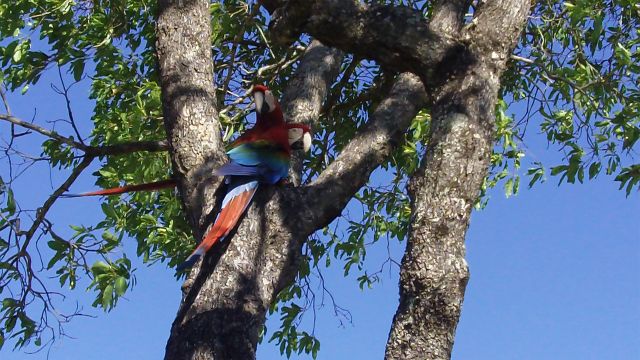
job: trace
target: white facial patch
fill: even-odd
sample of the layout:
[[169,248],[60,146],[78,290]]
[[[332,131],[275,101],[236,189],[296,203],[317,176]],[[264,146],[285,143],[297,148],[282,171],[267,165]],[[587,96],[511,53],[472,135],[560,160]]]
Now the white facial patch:
[[302,141],[302,148],[304,152],[308,152],[311,148],[312,140],[311,133],[307,132],[300,128],[290,128],[288,131],[288,137],[289,145],[292,145],[297,142]]
[[263,104],[265,100],[265,94],[261,92],[256,92],[252,95],[254,96],[254,100],[256,111],[260,111],[260,109],[262,109]]
[[275,110],[276,105],[276,101],[274,96],[272,92],[270,90],[266,90],[264,94],[264,99],[266,102],[269,108],[268,112]]

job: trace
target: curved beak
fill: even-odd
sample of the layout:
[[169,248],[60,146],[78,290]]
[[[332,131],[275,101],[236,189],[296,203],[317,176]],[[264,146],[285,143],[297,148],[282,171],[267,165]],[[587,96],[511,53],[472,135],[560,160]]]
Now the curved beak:
[[303,150],[305,153],[309,151],[311,147],[312,142],[312,138],[310,133],[308,132],[304,132],[303,138],[302,141],[303,146]]
[[256,112],[261,115],[266,113],[269,111],[269,107],[266,101],[265,100],[265,96],[264,92],[260,91],[255,91],[253,94],[255,106],[256,108]]

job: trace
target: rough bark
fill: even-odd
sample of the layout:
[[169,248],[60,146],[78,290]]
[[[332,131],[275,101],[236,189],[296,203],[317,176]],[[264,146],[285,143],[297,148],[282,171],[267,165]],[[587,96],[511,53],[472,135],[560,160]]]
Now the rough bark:
[[[270,27],[273,39],[281,43],[289,43],[303,32],[308,33],[325,44],[336,47],[364,58],[373,59],[386,68],[402,72],[407,71],[419,75],[426,86],[438,85],[449,74],[443,73],[440,65],[454,60],[464,48],[459,39],[451,37],[446,33],[431,28],[420,11],[404,6],[374,5],[369,6],[355,0],[290,0],[273,12],[273,18]],[[271,8],[282,4],[277,1],[270,1]]]
[[174,175],[179,184],[178,188],[195,237],[199,239],[203,233],[204,217],[213,209],[215,202],[214,194],[219,180],[213,179],[206,181],[211,168],[222,163],[225,158],[219,127],[213,79],[213,66],[210,40],[211,36],[209,5],[208,0],[162,0],[158,2],[157,40],[156,47],[162,94],[164,119],[172,157]]
[[[510,53],[526,20],[530,4],[528,0],[496,0],[481,4],[472,25],[462,30],[461,37],[468,42],[470,58],[464,72],[450,71],[456,75],[435,91],[430,139],[425,158],[418,171],[411,179],[409,187],[413,218],[406,251],[401,265],[400,286],[400,303],[394,319],[387,346],[385,359],[450,359],[455,332],[469,275],[465,254],[464,240],[472,208],[477,199],[483,179],[487,174],[494,136],[494,109],[500,84],[500,76]],[[443,18],[454,19],[458,16],[441,14]],[[447,25],[443,29],[456,29]]]

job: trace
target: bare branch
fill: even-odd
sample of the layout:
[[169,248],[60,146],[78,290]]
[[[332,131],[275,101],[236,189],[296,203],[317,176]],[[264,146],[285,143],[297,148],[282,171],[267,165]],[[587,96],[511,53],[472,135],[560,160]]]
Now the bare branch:
[[61,68],[62,67],[58,66],[58,73],[60,81],[62,85],[62,90],[54,88],[53,90],[57,92],[65,98],[66,107],[69,118],[69,121],[79,141],[84,144],[82,137],[76,125],[76,124],[71,106],[71,102],[69,96],[69,89],[76,83],[73,83],[67,87],[64,81],[62,74]]
[[89,155],[98,157],[108,155],[119,155],[142,151],[155,152],[168,151],[169,145],[167,140],[158,140],[156,141],[150,141],[128,142],[110,145],[96,146],[92,146],[88,147],[86,153]]
[[76,141],[72,138],[63,136],[54,131],[52,131],[10,115],[0,114],[0,120],[4,120],[16,125],[32,130],[53,139],[72,147],[80,150],[87,151],[89,147],[81,143]]
[[117,144],[98,146],[90,146],[76,141],[70,137],[63,136],[52,130],[47,129],[34,124],[9,115],[0,114],[0,120],[4,120],[16,125],[29,129],[55,140],[72,147],[85,152],[86,156],[96,157],[110,155],[120,155],[134,152],[145,151],[153,152],[166,151],[169,149],[168,141],[164,140],[151,141],[127,142]]
[[36,212],[36,217],[32,225],[26,233],[25,232],[26,237],[22,247],[22,251],[26,252],[26,249],[30,241],[38,228],[42,223],[47,213],[55,202],[64,192],[68,191],[68,189],[79,176],[90,164],[95,157],[90,156],[86,156],[74,169],[68,178],[54,192]]

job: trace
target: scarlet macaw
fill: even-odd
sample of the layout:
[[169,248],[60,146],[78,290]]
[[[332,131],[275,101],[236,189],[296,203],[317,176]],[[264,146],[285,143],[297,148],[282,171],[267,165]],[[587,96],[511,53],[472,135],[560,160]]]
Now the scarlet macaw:
[[[302,124],[286,124],[281,107],[270,90],[266,86],[256,85],[253,89],[253,95],[256,108],[256,125],[245,132],[228,146],[227,154],[231,161],[215,170],[214,174],[224,176],[228,191],[223,199],[220,212],[202,241],[194,251],[176,270],[180,271],[190,267],[218,241],[223,240],[235,226],[252,199],[260,183],[275,184],[288,177],[288,173],[291,150],[301,148],[306,152],[310,149],[311,139],[309,126]],[[153,190],[176,186],[174,179],[139,185],[131,185],[76,195],[67,195],[67,197],[119,194],[132,191]]]

